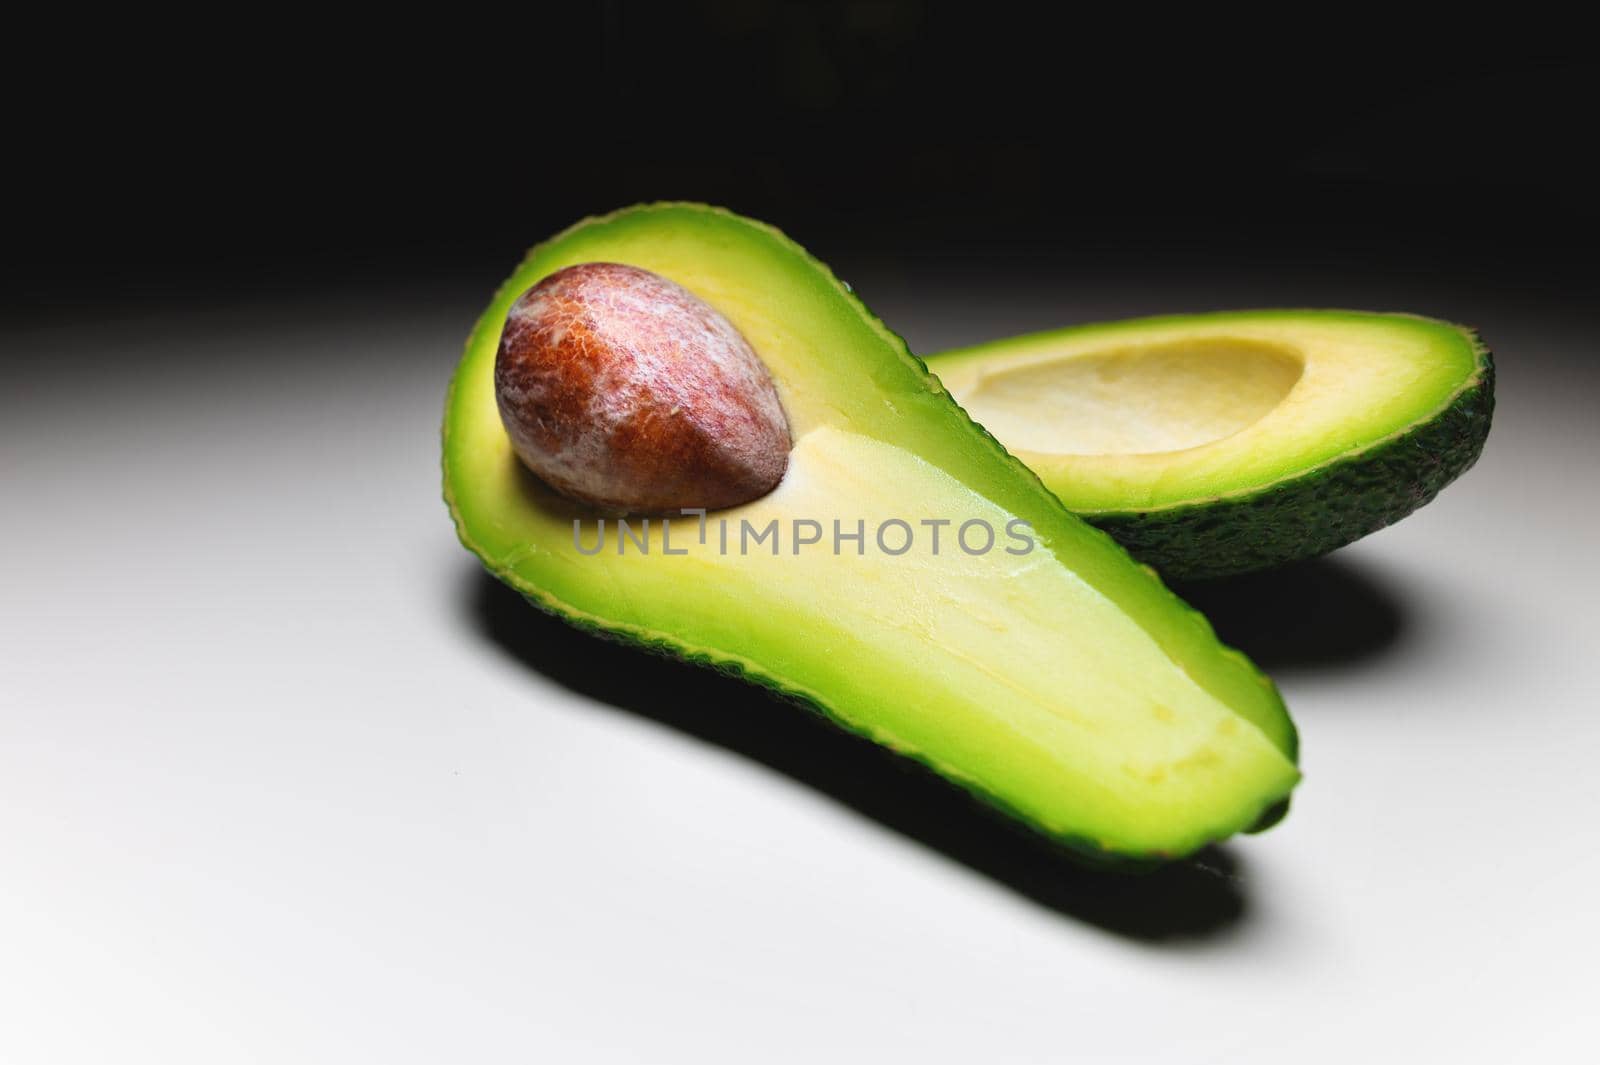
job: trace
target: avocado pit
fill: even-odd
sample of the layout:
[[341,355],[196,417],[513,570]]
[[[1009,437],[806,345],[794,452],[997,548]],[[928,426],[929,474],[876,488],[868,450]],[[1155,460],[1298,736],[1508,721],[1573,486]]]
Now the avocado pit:
[[495,361],[495,394],[501,418],[520,461],[558,492],[598,508],[625,513],[658,513],[688,508],[725,509],[770,493],[784,476],[792,443],[787,420],[769,372],[743,335],[718,311],[681,286],[652,272],[624,264],[596,262],[571,266],[549,275],[520,296],[509,310]]

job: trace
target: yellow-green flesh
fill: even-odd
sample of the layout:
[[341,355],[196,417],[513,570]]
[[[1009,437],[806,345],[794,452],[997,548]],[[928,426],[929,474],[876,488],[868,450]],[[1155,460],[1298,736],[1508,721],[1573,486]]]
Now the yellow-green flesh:
[[[1275,690],[1243,657],[1219,645],[1205,623],[1106,538],[1066,513],[1040,484],[971,423],[894,337],[817,263],[773,230],[708,208],[672,205],[638,209],[582,224],[537,249],[496,297],[470,341],[452,389],[445,426],[446,493],[463,539],[496,574],[550,610],[684,656],[737,666],[753,679],[810,701],[841,724],[912,756],[1039,828],[1081,847],[1136,857],[1181,854],[1251,825],[1297,782],[1293,731]],[[796,441],[784,482],[760,501],[712,515],[704,545],[692,517],[674,521],[666,556],[659,519],[651,522],[649,555],[609,531],[601,554],[582,556],[574,545],[573,519],[583,519],[583,546],[593,549],[597,517],[548,491],[518,465],[496,412],[491,368],[505,311],[514,297],[555,269],[585,261],[619,261],[654,271],[688,288],[729,318],[770,368]],[[908,553],[893,557],[879,550],[873,531],[888,518],[908,522],[917,534]],[[959,550],[955,528],[981,518],[999,533],[995,549],[977,556]],[[760,530],[777,518],[781,553],[766,543],[738,552],[741,520]],[[1006,523],[1027,520],[1039,545],[1028,555],[1007,554]],[[824,540],[793,553],[792,520],[821,522]],[[865,522],[864,554],[850,542],[835,556],[830,541],[835,520],[848,532]],[[935,557],[923,519],[950,519]],[[718,519],[729,525],[730,550],[719,551]]]
[[1314,469],[1384,440],[1444,410],[1480,365],[1471,334],[1446,323],[1408,316],[1337,311],[1260,311],[1158,318],[1078,327],[944,353],[931,364],[959,403],[1041,477],[1071,510],[1088,515],[1155,510],[1253,491]]

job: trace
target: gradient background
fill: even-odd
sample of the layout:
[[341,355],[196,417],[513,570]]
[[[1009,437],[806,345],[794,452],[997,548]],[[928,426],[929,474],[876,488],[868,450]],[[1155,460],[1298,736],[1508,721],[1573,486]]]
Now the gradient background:
[[[1005,9],[725,3],[676,10],[619,4],[518,25],[436,14],[425,24],[96,22],[20,41],[0,341],[0,485],[7,501],[0,566],[0,1060],[290,1061],[1341,1060],[1372,1058],[1577,1060],[1595,1051],[1599,856],[1594,609],[1597,279],[1594,61],[1561,54],[1563,26],[1217,25],[1112,26],[1071,11],[1045,24]],[[1319,564],[1183,590],[1279,679],[1303,732],[1307,779],[1284,825],[1144,879],[1085,874],[919,773],[739,684],[587,640],[526,609],[458,548],[438,496],[437,431],[445,383],[474,315],[526,246],[585,214],[659,197],[710,200],[775,222],[829,263],[919,352],[1074,322],[1143,313],[1282,304],[1414,310],[1478,325],[1500,359],[1500,408],[1484,461],[1419,515]]]

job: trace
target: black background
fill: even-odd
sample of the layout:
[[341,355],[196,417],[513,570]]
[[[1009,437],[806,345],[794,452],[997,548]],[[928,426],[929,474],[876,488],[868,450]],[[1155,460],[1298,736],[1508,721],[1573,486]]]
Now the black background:
[[136,305],[263,297],[401,278],[457,277],[488,291],[525,247],[584,215],[647,199],[714,201],[771,221],[834,262],[912,256],[1048,258],[1056,268],[1309,269],[1416,275],[1587,298],[1595,279],[1597,66],[1580,53],[1582,33],[1561,23],[1401,26],[1393,12],[1315,11],[1225,21],[1134,9],[1115,24],[1072,8],[886,3],[622,4],[497,16],[462,11],[390,12],[336,25],[328,12],[105,22],[103,16],[14,38],[27,70],[12,78],[12,202],[5,306],[29,319]]

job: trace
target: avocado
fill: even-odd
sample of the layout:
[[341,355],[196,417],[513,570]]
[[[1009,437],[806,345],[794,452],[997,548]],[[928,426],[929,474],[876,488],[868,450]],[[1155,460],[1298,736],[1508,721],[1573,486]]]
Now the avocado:
[[1116,537],[1133,555],[1175,581],[1224,577],[1321,555],[1385,527],[1424,505],[1477,461],[1489,430],[1494,400],[1492,354],[1469,328],[1413,315],[1329,310],[1266,310],[1149,318],[1075,327],[988,343],[931,357],[928,363],[963,406],[1035,472],[1068,508]]
[[[1035,477],[967,416],[917,358],[825,267],[776,230],[721,210],[693,204],[640,206],[581,222],[533,250],[491,302],[471,335],[449,391],[443,431],[444,495],[462,542],[497,576],[536,605],[582,628],[730,672],[807,704],[835,723],[915,760],[1089,860],[1136,864],[1184,855],[1235,832],[1263,827],[1279,818],[1298,779],[1295,730],[1275,688],[1243,655],[1220,644],[1208,623],[1104,534],[1070,514]],[[793,439],[786,470],[774,491],[738,506],[703,514],[618,517],[558,493],[520,463],[496,407],[495,362],[507,316],[524,292],[556,272],[588,262],[628,265],[672,281],[727,319],[770,371]]]

